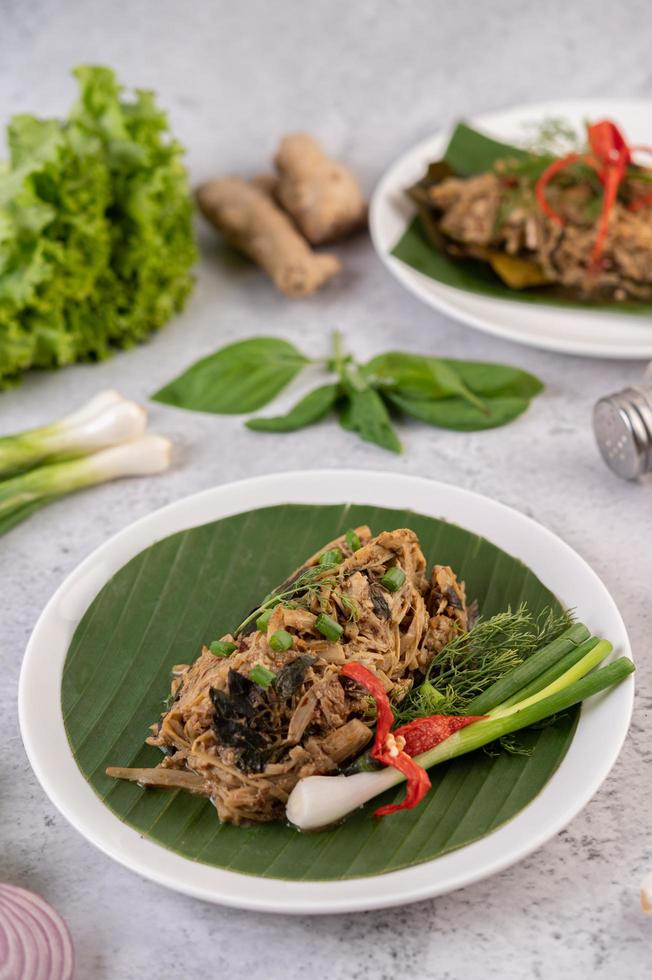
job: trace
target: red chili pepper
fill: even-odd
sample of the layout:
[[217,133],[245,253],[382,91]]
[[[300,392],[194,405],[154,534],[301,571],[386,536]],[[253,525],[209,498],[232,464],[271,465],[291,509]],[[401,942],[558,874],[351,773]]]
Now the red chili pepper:
[[[535,187],[535,194],[540,207],[549,218],[563,224],[563,219],[551,206],[546,197],[545,191],[552,178],[575,162],[582,161],[595,169],[604,188],[603,204],[597,227],[596,237],[589,263],[589,275],[596,274],[608,232],[610,215],[616,201],[619,187],[632,161],[632,153],[636,151],[652,153],[652,148],[641,146],[629,147],[622,133],[614,123],[608,120],[603,120],[588,127],[588,138],[591,152],[586,154],[572,153],[553,162],[540,176]],[[632,211],[652,202],[652,194],[637,199],[628,206]]]
[[393,735],[397,737],[401,737],[405,740],[404,751],[411,756],[416,756],[434,747],[461,729],[474,722],[487,716],[456,716],[434,715],[428,717],[418,718],[409,723],[394,730]]
[[374,699],[376,707],[376,728],[374,744],[372,754],[378,750],[382,751],[394,720],[392,709],[385,689],[379,678],[370,670],[361,663],[351,661],[343,667],[341,674],[355,681],[370,692]]
[[414,808],[424,798],[431,786],[426,770],[411,758],[435,746],[460,729],[484,716],[456,717],[437,715],[417,719],[391,732],[394,719],[389,699],[381,682],[374,673],[360,663],[351,662],[342,667],[342,675],[354,680],[373,695],[376,706],[376,732],[371,754],[374,759],[386,765],[394,767],[406,776],[407,784],[406,796],[402,803],[383,806],[376,810],[374,815],[380,817],[400,810]]

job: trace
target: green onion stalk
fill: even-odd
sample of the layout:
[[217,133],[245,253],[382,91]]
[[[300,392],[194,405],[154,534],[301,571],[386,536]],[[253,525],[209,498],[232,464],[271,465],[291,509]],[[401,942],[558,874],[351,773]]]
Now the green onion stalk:
[[125,476],[147,475],[159,473],[168,468],[170,463],[171,445],[167,439],[158,435],[148,434],[127,443],[107,448],[80,459],[42,466],[0,482],[0,534],[4,533],[43,505],[61,496],[83,488]]
[[98,394],[77,411],[50,424],[16,434],[0,437],[0,474],[1,478],[36,467],[42,464],[77,458],[107,447],[133,440],[143,435],[146,427],[146,412],[137,403],[127,400],[114,390],[108,390]]
[[[635,669],[632,661],[623,656],[606,666],[596,669],[613,649],[608,641],[593,637],[582,624],[574,624],[569,630],[515,668],[467,705],[466,714],[484,716],[415,758],[416,762],[426,769],[465,754],[568,709],[624,680]],[[392,766],[369,772],[368,755],[363,755],[356,772],[351,775],[307,777],[298,783],[289,797],[286,812],[289,821],[302,830],[314,830],[337,822],[372,798],[402,782],[406,777]]]
[[14,435],[0,437],[0,534],[4,533],[48,502],[70,492],[123,476],[156,474],[168,468],[171,456],[171,443],[161,436],[145,434],[146,413],[139,405],[124,398],[115,391],[106,391],[99,394],[79,410],[51,424]]

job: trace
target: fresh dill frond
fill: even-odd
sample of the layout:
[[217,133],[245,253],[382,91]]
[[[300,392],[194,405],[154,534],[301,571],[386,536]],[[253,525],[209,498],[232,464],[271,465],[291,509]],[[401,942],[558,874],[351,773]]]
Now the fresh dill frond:
[[329,574],[336,565],[330,564],[311,566],[286,583],[270,593],[256,609],[247,616],[234,632],[234,636],[239,635],[266,610],[274,607],[282,603],[300,605],[309,604],[310,599],[326,587],[334,587],[337,583],[336,578]]
[[575,127],[566,119],[562,117],[546,117],[539,121],[532,121],[524,123],[522,128],[526,135],[524,141],[527,149],[542,154],[549,154],[555,156],[562,156],[574,152],[580,152],[585,148],[586,140],[585,133],[579,133]]
[[495,744],[501,750],[511,755],[515,755],[528,756],[532,754],[532,749],[524,744],[519,738],[517,733],[511,733],[500,737]]
[[432,659],[422,683],[411,690],[397,708],[397,722],[402,723],[433,714],[462,714],[469,702],[543,646],[555,639],[573,623],[572,611],[558,612],[546,607],[539,615],[532,614],[524,602],[514,611],[509,609],[486,620],[480,619],[471,630],[454,638]]
[[358,620],[360,613],[359,607],[356,601],[340,592],[335,591],[333,594],[340,602],[344,610],[348,615],[349,620],[354,622]]

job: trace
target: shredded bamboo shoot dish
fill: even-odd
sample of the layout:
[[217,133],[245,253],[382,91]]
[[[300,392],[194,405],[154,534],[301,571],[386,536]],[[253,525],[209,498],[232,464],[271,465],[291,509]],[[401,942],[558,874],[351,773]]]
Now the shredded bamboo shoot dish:
[[418,678],[422,678],[434,655],[469,626],[464,586],[448,566],[436,565],[429,577],[416,534],[409,528],[383,532],[375,538],[365,525],[337,538],[303,564],[238,632],[206,647],[194,664],[174,666],[170,703],[147,742],[163,750],[166,758],[154,769],[110,767],[108,775],[133,780],[145,786],[180,788],[212,799],[220,820],[235,823],[284,819],[287,798],[299,779],[312,775],[334,773],[361,752],[372,739],[375,709],[367,692],[341,675],[346,663],[360,662],[375,675],[393,701],[400,701]]

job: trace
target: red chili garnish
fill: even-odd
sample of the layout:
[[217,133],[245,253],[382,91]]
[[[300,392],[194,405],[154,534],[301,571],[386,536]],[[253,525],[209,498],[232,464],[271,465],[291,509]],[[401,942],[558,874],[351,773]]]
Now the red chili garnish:
[[[535,187],[535,194],[540,207],[549,218],[563,224],[563,218],[551,207],[544,191],[554,176],[575,162],[582,161],[595,169],[604,188],[603,204],[597,227],[596,238],[589,262],[589,275],[595,274],[598,270],[608,231],[610,215],[616,201],[619,187],[632,161],[632,153],[637,151],[652,153],[652,148],[644,146],[629,147],[622,133],[614,123],[608,120],[603,120],[588,127],[588,138],[591,152],[586,154],[572,153],[553,162],[540,176]],[[632,211],[652,202],[652,193],[636,199],[628,205]]]
[[374,698],[376,709],[376,729],[372,755],[378,750],[382,751],[394,720],[392,709],[385,689],[379,678],[369,669],[360,663],[353,661],[346,664],[340,674],[355,681],[370,692]]
[[389,700],[382,683],[373,672],[360,663],[350,662],[343,667],[341,674],[355,681],[371,693],[376,705],[376,732],[371,754],[374,759],[386,765],[394,767],[406,776],[407,788],[405,799],[401,803],[388,805],[378,808],[374,815],[379,817],[405,809],[412,809],[424,798],[431,786],[426,770],[411,757],[430,749],[460,729],[484,716],[472,716],[464,717],[437,715],[417,719],[391,732],[394,717]]
[[393,735],[402,737],[405,741],[404,750],[409,756],[416,756],[434,747],[461,729],[474,722],[487,716],[456,716],[434,715],[428,717],[418,718],[409,723],[394,730]]

